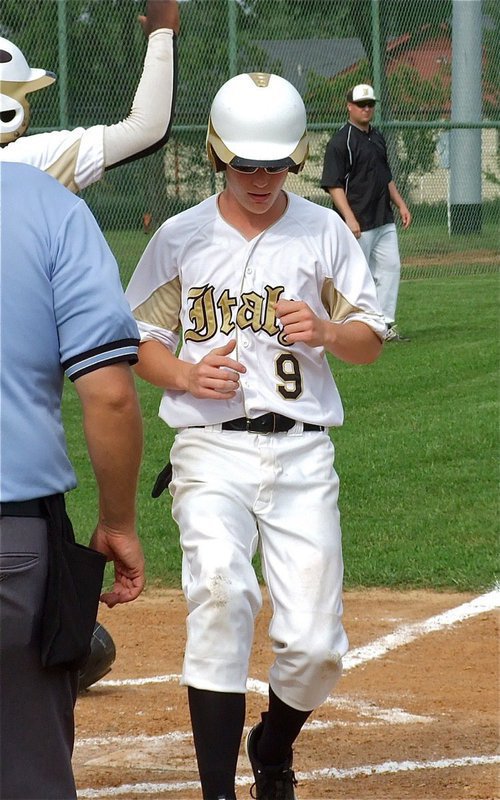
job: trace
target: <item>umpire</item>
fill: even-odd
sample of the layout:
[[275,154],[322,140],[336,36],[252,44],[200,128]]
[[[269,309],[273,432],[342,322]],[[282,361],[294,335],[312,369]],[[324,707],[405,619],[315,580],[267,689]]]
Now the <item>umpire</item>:
[[84,434],[99,493],[98,519],[90,544],[114,563],[114,586],[100,597],[109,607],[135,599],[144,586],[144,560],[135,527],[135,499],[142,444],[142,423],[130,365],[137,361],[138,331],[123,295],[116,263],[88,207],[51,177],[30,166],[14,163],[1,165],[0,382],[0,431],[1,437],[0,516],[0,797],[4,800],[71,800],[77,797],[71,763],[74,734],[74,710],[78,671],[60,666],[43,668],[41,656],[42,622],[49,573],[51,510],[59,508],[64,525],[71,527],[64,510],[64,493],[76,486],[75,476],[68,458],[61,415],[61,399],[64,375],[74,383],[82,408]]

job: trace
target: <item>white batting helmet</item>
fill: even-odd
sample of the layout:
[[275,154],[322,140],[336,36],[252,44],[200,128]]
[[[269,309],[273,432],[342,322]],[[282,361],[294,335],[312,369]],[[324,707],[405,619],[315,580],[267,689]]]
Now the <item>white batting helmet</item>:
[[26,96],[30,92],[36,91],[53,83],[56,78],[54,74],[45,70],[30,68],[24,56],[17,46],[5,38],[0,37],[0,83],[1,87],[0,100],[0,144],[5,144],[23,135],[29,125],[30,109]]
[[265,73],[245,73],[233,77],[220,88],[212,103],[209,120],[207,138],[207,150],[209,158],[216,171],[224,169],[227,164],[235,166],[287,167],[293,172],[300,172],[308,155],[308,136],[306,128],[306,110],[301,97],[292,84],[277,75]]

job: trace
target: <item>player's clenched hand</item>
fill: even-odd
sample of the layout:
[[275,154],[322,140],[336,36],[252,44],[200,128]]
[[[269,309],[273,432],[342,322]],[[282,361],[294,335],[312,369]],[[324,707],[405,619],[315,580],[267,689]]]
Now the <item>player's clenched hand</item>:
[[148,0],[146,10],[146,16],[139,16],[139,21],[146,36],[148,36],[154,31],[163,28],[172,29],[175,33],[179,33],[179,10],[177,0]]
[[345,215],[345,222],[351,231],[354,235],[356,239],[359,239],[361,235],[361,230],[359,222],[353,214]]
[[287,344],[293,344],[297,342],[303,342],[311,347],[324,346],[326,321],[319,318],[305,302],[280,299],[275,306],[275,312],[276,316],[282,325]]
[[411,214],[408,208],[405,203],[401,203],[399,210],[400,215],[402,224],[404,229],[407,229],[411,223],[412,219]]
[[134,528],[127,531],[115,530],[99,523],[94,532],[89,546],[104,554],[108,560],[114,562],[114,585],[110,590],[101,594],[100,600],[111,608],[117,604],[125,603],[136,599],[143,590],[145,583],[145,571],[144,558],[141,544]]
[[234,397],[239,386],[239,374],[246,371],[245,366],[228,356],[236,347],[236,341],[232,340],[222,347],[214,348],[197,364],[191,365],[188,375],[188,390],[194,397],[206,399],[230,399]]

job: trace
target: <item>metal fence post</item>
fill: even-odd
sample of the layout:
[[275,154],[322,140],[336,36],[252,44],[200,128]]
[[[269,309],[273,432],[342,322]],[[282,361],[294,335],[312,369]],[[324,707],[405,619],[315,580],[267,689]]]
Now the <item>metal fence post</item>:
[[58,74],[59,102],[59,126],[62,128],[68,128],[68,82],[67,78],[68,74],[67,47],[67,17],[66,0],[58,0],[57,7],[58,31],[58,61],[59,65]]
[[[482,53],[482,3],[475,0],[453,0],[452,49],[452,65],[451,122],[479,122],[482,116],[482,96],[481,75]],[[482,211],[481,204],[481,129],[451,129],[450,136],[450,231],[452,235],[476,232],[480,232]]]
[[379,126],[382,116],[382,106],[383,100],[382,96],[381,73],[381,51],[380,28],[380,7],[379,0],[371,0],[372,36],[372,60],[373,84],[376,96],[379,100],[375,107],[374,123]]
[[232,77],[236,75],[238,70],[237,65],[237,9],[236,0],[228,0],[228,45],[229,67],[229,77]]

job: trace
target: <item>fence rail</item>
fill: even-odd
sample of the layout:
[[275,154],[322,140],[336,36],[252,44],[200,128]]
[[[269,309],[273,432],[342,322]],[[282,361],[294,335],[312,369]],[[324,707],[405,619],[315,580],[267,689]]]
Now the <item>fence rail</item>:
[[[83,193],[105,231],[141,231],[145,212],[153,217],[152,230],[166,218],[221,187],[220,178],[211,174],[205,157],[204,140],[210,101],[221,84],[237,71],[275,71],[294,83],[307,105],[312,155],[302,175],[289,177],[289,189],[325,205],[329,198],[318,188],[324,150],[330,133],[345,122],[345,90],[358,82],[372,82],[379,98],[376,121],[388,136],[394,177],[412,210],[415,224],[400,235],[403,258],[427,262],[447,258],[458,268],[491,269],[498,251],[497,229],[500,204],[500,136],[498,74],[500,63],[500,4],[495,0],[353,0],[181,0],[178,101],[171,139],[161,152],[108,172],[102,181]],[[146,44],[136,16],[146,8],[143,0],[1,0],[0,33],[15,42],[26,55],[31,66],[52,69],[59,77],[54,86],[32,95],[32,131],[119,121],[128,113],[141,70]],[[470,226],[465,212],[459,230],[450,229],[450,208],[457,199],[453,195],[457,173],[466,180],[459,203],[471,209]],[[469,182],[464,163],[480,163],[480,178]],[[452,155],[463,147],[481,150],[479,160]],[[464,52],[472,57],[465,84],[458,64]],[[480,186],[479,197],[470,186]],[[477,206],[481,212],[477,230]]]

